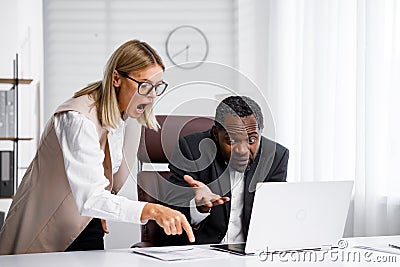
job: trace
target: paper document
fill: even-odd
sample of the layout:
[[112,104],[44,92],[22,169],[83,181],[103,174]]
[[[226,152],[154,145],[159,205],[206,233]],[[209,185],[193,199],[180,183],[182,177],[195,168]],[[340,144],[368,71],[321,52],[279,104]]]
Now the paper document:
[[197,259],[226,258],[226,253],[222,253],[217,251],[211,250],[207,247],[201,248],[202,247],[184,246],[169,246],[165,247],[153,247],[137,248],[133,248],[133,252],[166,261],[190,260]]

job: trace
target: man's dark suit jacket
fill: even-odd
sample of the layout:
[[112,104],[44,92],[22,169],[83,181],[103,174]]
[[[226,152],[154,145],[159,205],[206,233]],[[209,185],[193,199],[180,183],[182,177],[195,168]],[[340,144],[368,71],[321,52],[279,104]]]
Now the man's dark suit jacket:
[[[183,179],[183,175],[187,174],[209,186],[213,192],[222,196],[226,196],[231,197],[231,191],[229,173],[227,166],[212,135],[211,129],[205,132],[197,133],[180,138],[178,145],[170,160],[169,168],[171,172],[169,181],[182,187],[167,189],[165,193],[165,201],[167,205],[176,209],[184,213],[190,223],[191,220],[188,204],[194,196],[194,191]],[[244,177],[245,181],[243,212],[243,219],[242,224],[244,232],[246,238],[251,215],[255,188],[257,182],[284,182],[286,181],[289,152],[285,147],[262,136],[259,149],[254,161],[246,172]],[[227,231],[230,213],[230,200],[221,205],[212,208],[208,217],[202,221],[199,225],[193,226],[194,233],[196,238],[196,244],[203,244],[220,243]],[[164,238],[163,245],[180,245],[189,243],[186,234],[176,236],[168,236]]]

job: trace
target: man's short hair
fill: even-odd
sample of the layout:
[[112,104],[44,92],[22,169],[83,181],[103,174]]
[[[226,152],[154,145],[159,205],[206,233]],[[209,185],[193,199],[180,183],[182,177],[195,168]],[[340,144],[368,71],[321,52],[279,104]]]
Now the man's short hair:
[[229,114],[240,117],[246,117],[254,114],[258,124],[259,129],[264,129],[264,121],[262,112],[260,107],[254,100],[249,97],[245,96],[231,96],[222,100],[222,102],[217,106],[215,116],[215,122],[216,126],[222,126],[226,115]]

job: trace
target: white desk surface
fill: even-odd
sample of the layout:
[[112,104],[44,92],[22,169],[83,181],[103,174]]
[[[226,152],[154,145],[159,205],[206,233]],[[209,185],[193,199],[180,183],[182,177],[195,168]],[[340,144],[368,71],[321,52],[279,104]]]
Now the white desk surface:
[[[388,236],[386,237],[373,237],[353,238],[345,239],[350,248],[341,250],[337,249],[338,253],[333,256],[325,257],[323,261],[318,262],[322,257],[318,258],[317,262],[308,260],[295,260],[299,259],[298,255],[282,257],[270,258],[264,261],[261,260],[259,256],[239,256],[222,252],[224,254],[221,258],[190,260],[167,262],[133,253],[129,249],[125,249],[98,251],[74,252],[46,253],[0,256],[0,267],[63,267],[87,266],[106,267],[136,267],[140,266],[153,267],[163,266],[208,267],[216,266],[225,267],[282,266],[294,265],[299,266],[364,266],[368,263],[368,266],[400,266],[400,255],[390,254],[381,252],[358,249],[352,249],[352,245],[358,245],[373,246],[386,245],[390,242],[400,244],[400,236]],[[354,257],[356,252],[360,258]],[[386,260],[386,264],[381,262]],[[367,259],[365,255],[369,255]]]

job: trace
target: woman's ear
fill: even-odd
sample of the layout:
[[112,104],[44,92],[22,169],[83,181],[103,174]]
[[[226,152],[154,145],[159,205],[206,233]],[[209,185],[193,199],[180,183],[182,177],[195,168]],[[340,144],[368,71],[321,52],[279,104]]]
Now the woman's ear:
[[121,85],[121,77],[119,73],[115,70],[113,72],[113,86],[117,88],[119,88]]

